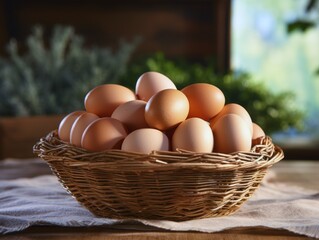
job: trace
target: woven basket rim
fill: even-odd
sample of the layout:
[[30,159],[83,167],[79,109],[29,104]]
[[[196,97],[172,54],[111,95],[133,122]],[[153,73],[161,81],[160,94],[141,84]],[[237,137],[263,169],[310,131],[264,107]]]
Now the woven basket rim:
[[40,139],[40,141],[33,146],[34,153],[47,162],[58,161],[62,161],[66,164],[77,166],[86,166],[92,168],[101,168],[106,167],[110,170],[119,171],[129,171],[153,169],[172,169],[179,168],[214,169],[220,171],[267,168],[281,160],[284,156],[283,150],[279,147],[273,144],[270,137],[266,136],[259,139],[259,143],[252,148],[250,152],[235,152],[230,154],[216,153],[198,153],[180,150],[179,152],[165,151],[154,151],[149,154],[130,152],[115,149],[111,150],[107,150],[100,152],[90,152],[82,148],[76,147],[59,139],[57,135],[57,130],[54,130],[46,136]]

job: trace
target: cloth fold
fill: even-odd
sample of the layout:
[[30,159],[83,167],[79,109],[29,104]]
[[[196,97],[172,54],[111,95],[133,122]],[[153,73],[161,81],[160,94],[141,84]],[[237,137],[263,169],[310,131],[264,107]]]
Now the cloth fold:
[[[123,224],[123,229],[128,227],[132,222],[132,226],[139,225],[139,230],[143,229],[148,230],[152,227],[176,231],[196,231],[212,233],[221,231],[232,228],[260,226],[279,229],[285,229],[292,232],[313,237],[319,238],[319,192],[288,185],[274,183],[271,181],[273,172],[270,170],[263,182],[254,194],[237,212],[232,215],[223,217],[202,219],[180,222],[138,219],[129,221],[96,217],[86,209],[79,204],[71,195],[66,192],[58,181],[57,177],[51,174],[46,171],[42,171],[43,175],[31,177],[26,177],[22,174],[23,178],[13,179],[4,179],[0,180],[0,233],[3,234],[24,230],[30,226],[37,225],[78,226],[98,226],[113,227],[120,228]],[[2,168],[5,163],[0,163],[1,176],[5,175],[5,168]],[[38,161],[33,162],[39,165]],[[10,168],[12,171],[12,164]]]

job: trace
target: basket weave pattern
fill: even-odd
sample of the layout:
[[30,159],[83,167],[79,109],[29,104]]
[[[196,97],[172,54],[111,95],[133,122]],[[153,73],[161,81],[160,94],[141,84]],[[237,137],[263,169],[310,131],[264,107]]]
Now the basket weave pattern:
[[70,145],[58,139],[54,130],[34,146],[34,152],[40,157],[47,162],[62,184],[78,201],[93,213],[98,216],[121,219],[141,218],[146,219],[162,219],[179,221],[202,218],[228,215],[234,212],[250,197],[260,184],[268,168],[283,158],[283,151],[278,147],[274,145],[269,137],[260,138],[260,144],[254,146],[250,152],[241,152],[230,154],[209,153],[205,154],[182,151],[178,152],[161,152],[155,151],[149,155],[115,150],[93,153]]

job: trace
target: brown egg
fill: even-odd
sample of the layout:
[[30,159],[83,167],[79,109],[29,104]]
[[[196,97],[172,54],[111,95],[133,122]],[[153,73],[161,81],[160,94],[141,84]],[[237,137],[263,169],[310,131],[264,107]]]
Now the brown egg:
[[110,117],[115,109],[120,105],[126,102],[131,101],[136,99],[135,93],[129,89],[123,86],[115,84],[105,84],[96,87],[89,92],[86,96],[84,102],[87,112],[93,113],[101,117]]
[[75,121],[81,114],[85,113],[85,111],[75,111],[65,116],[60,123],[58,129],[58,135],[61,140],[68,142],[70,142],[70,134],[72,126]]
[[185,87],[181,91],[185,94],[189,101],[190,107],[188,118],[197,117],[201,118],[204,120],[208,121],[220,112],[224,106],[225,102],[225,97],[221,90],[215,86],[210,84],[204,83],[196,83]]
[[134,131],[127,136],[124,140],[121,149],[125,151],[138,152],[148,154],[155,150],[156,151],[168,151],[169,149],[169,141],[166,135],[162,132],[156,129],[150,128],[142,128],[144,129],[139,129]]
[[239,151],[250,151],[251,147],[251,132],[246,122],[239,116],[235,114],[227,114],[220,117],[212,127],[213,132],[214,136],[214,152],[223,153],[231,153]]
[[131,132],[137,129],[143,128],[147,128],[149,124],[147,124],[144,116],[145,114],[145,110],[146,102],[141,100],[133,100],[120,105],[116,108],[111,116],[113,118],[118,120],[122,122],[128,130],[130,132]]
[[86,129],[88,125],[100,117],[92,113],[83,113],[77,118],[72,126],[70,133],[70,143],[78,147],[81,147],[81,141],[84,130]]
[[256,123],[252,123],[253,128],[252,143],[253,146],[259,143],[258,138],[263,137],[265,137],[265,133],[261,127],[257,124]]
[[142,100],[147,101],[154,95],[160,91],[166,89],[176,89],[176,87],[172,81],[169,78],[162,74],[157,72],[147,72],[143,74],[142,74],[137,81],[136,85],[135,92],[138,98]]
[[213,151],[214,139],[213,134],[208,122],[205,121],[199,118],[189,118],[184,121],[178,126],[173,135],[172,142],[172,148],[174,152],[177,149],[181,149],[195,152],[199,152],[203,153],[205,152],[209,153]]
[[253,131],[253,127],[252,120],[249,114],[246,110],[245,108],[238,104],[234,103],[229,103],[231,104],[226,104],[223,108],[215,117],[210,120],[210,125],[213,126],[218,119],[224,115],[229,114],[235,114],[241,117],[248,125],[252,133]]
[[181,91],[173,89],[167,89],[161,91],[153,96],[147,103],[145,109],[145,120],[149,126],[161,130],[166,130],[180,123],[185,120],[188,114],[189,108],[189,104],[187,99],[185,95]]
[[116,119],[113,119],[109,117],[100,118],[91,123],[85,130],[82,136],[81,143],[82,147],[90,151],[101,151],[109,149],[120,148],[122,142],[127,135],[127,133],[122,123]]

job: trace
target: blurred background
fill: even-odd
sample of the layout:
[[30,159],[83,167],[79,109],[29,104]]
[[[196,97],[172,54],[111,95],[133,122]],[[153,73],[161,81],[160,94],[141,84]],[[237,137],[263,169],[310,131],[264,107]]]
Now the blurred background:
[[236,102],[245,107],[251,115],[254,122],[258,123],[275,142],[284,148],[286,159],[319,159],[319,63],[319,0],[264,0],[260,1],[246,0],[152,0],[148,1],[142,0],[93,0],[87,1],[63,0],[27,0],[0,0],[0,158],[13,157],[31,157],[33,144],[41,137],[56,127],[62,116],[69,112],[83,108],[83,99],[86,93],[95,86],[104,83],[119,83],[134,89],[136,80],[143,72],[152,70],[161,72],[171,78],[179,88],[194,82],[208,82],[216,85],[225,93],[227,103]]

